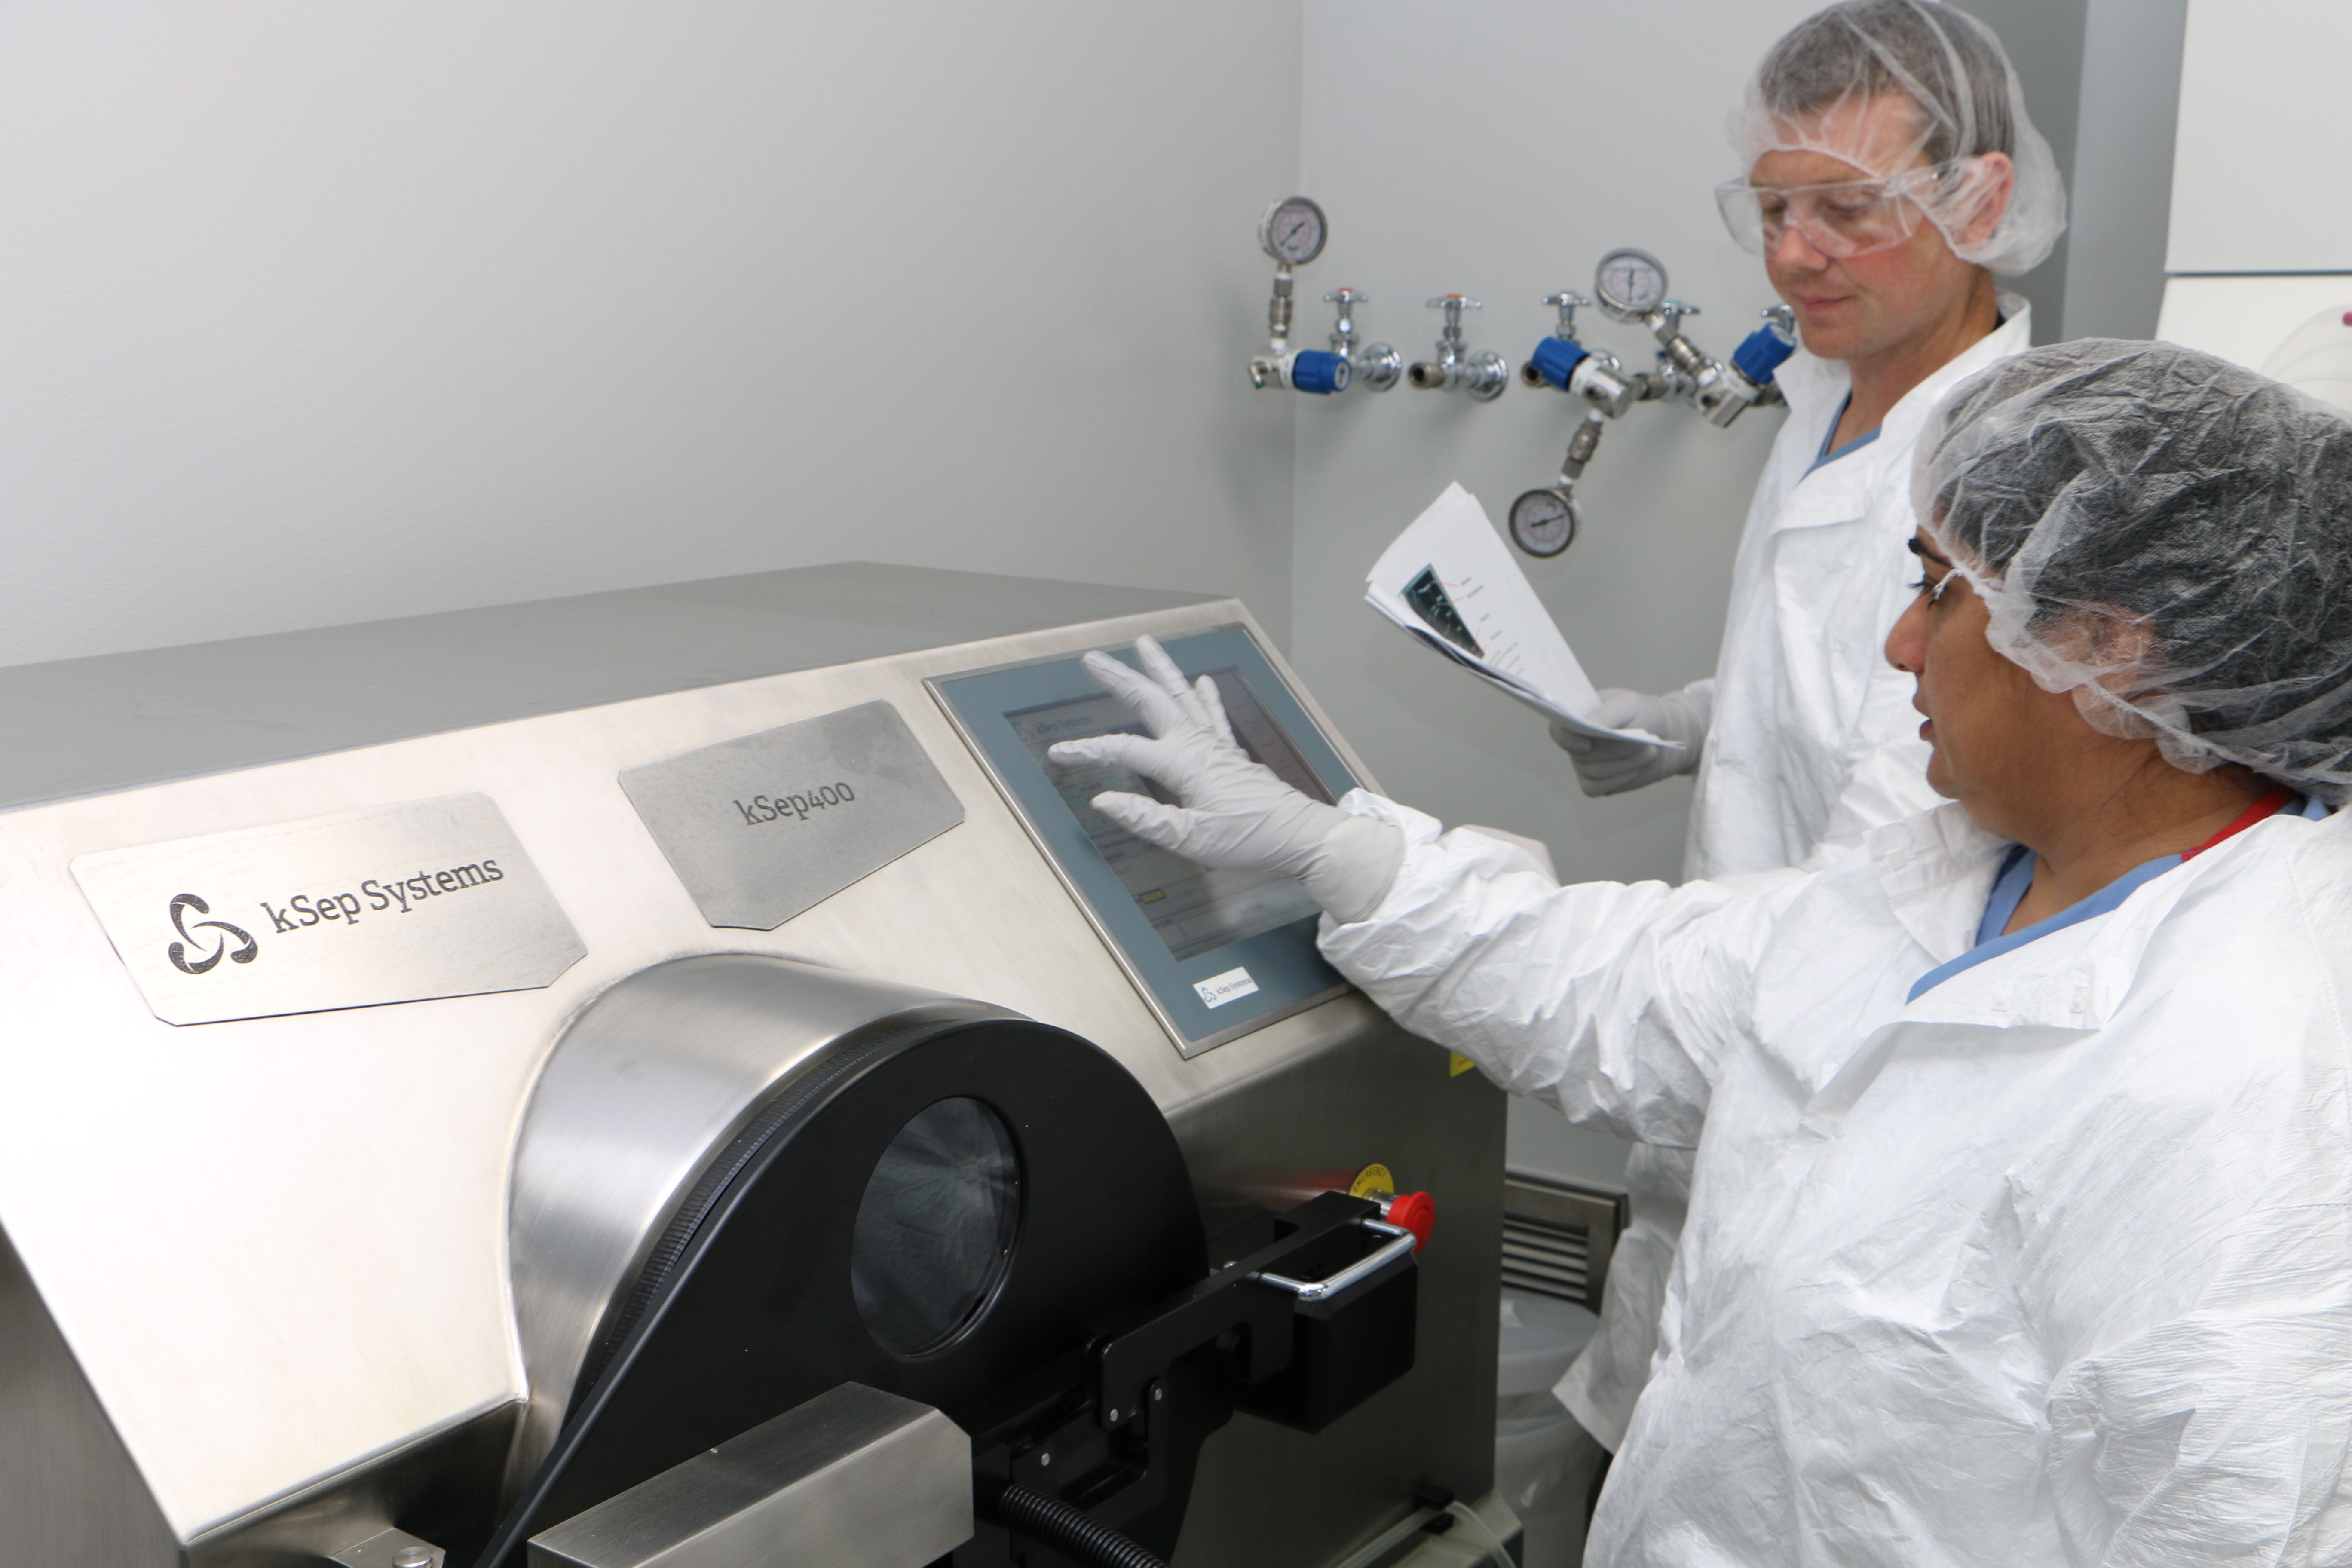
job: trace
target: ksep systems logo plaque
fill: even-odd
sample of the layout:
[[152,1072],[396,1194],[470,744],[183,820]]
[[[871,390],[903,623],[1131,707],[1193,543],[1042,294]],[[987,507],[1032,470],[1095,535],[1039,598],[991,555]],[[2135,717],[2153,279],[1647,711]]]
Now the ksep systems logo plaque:
[[586,951],[491,798],[472,793],[78,857],[70,869],[151,1007],[163,1021],[184,1025],[532,988],[550,984]]
[[[192,931],[186,916],[190,910],[200,915],[210,913],[209,905],[196,894],[182,893],[172,899],[169,912],[172,923],[181,939],[171,942],[165,952],[172,964],[183,973],[192,975],[208,973],[226,957],[237,963],[248,963],[258,955],[258,944],[247,931],[224,921],[197,920]],[[202,945],[196,931],[206,931],[221,933],[211,938],[211,947],[199,957],[191,957],[191,950]]]

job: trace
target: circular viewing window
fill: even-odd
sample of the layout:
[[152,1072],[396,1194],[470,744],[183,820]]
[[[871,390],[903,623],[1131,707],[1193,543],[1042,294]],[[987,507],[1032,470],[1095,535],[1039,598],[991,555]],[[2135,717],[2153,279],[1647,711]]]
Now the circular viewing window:
[[916,1356],[942,1347],[976,1318],[994,1294],[1009,1261],[1020,1213],[1019,1173],[1011,1135],[997,1112],[977,1100],[960,1097],[937,1101],[908,1121],[888,1145],[868,1181],[854,1224],[851,1266],[854,1296],[866,1327],[878,1345],[898,1356]]

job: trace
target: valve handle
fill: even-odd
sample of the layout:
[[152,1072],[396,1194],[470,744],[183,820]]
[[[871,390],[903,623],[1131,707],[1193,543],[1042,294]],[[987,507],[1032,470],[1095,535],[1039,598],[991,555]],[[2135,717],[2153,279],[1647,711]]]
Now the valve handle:
[[1562,290],[1545,297],[1543,302],[1559,308],[1559,321],[1554,332],[1555,337],[1572,342],[1576,341],[1574,316],[1579,308],[1591,305],[1591,300],[1574,290]]
[[1344,308],[1349,307],[1355,303],[1369,302],[1369,295],[1348,287],[1342,287],[1323,296],[1325,302],[1334,302]]
[[1480,310],[1484,308],[1480,301],[1459,294],[1450,294],[1431,299],[1426,301],[1426,307],[1458,310],[1463,309]]

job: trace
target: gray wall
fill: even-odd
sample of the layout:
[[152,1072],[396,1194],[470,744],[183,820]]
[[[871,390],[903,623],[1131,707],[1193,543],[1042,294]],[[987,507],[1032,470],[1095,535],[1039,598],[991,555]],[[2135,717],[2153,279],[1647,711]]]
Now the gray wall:
[[2352,201],[2346,200],[2345,149],[2352,144],[2352,96],[2345,91],[2344,63],[2352,57],[2352,6],[2340,0],[2193,0],[2185,16],[2185,55],[2179,76],[2179,132],[2171,196],[2177,219],[2167,244],[2167,268],[2175,275],[2327,274],[2352,271]]
[[856,557],[1241,593],[1279,631],[1288,621],[1292,436],[1281,400],[1246,396],[1239,368],[1259,335],[1265,279],[1250,226],[1297,173],[1299,11],[1279,0],[1197,0],[1177,10],[1045,0],[767,5],[735,0],[310,5],[307,0],[26,0],[0,8],[0,499],[9,563],[0,579],[0,665]]
[[2070,204],[2070,226],[2044,264],[2008,285],[2032,300],[2040,343],[2095,336],[2146,338],[2155,334],[2162,297],[2186,0],[1968,0],[1964,8],[1995,28],[2011,57],[2032,115],[2064,170]]
[[[1968,0],[1960,7],[1989,25],[2000,37],[2018,75],[2031,120],[2048,142],[2061,169],[2069,171],[2074,163],[2084,50],[2084,22],[2087,0]],[[2005,286],[2026,297],[2033,306],[2036,342],[2050,343],[2077,335],[2064,324],[2064,313],[2072,230],[2060,237],[2050,258],[2031,272],[2008,281]]]
[[2069,337],[2153,338],[2163,298],[2175,142],[2188,0],[2089,0],[2085,28],[2077,148],[2071,184],[2074,203],[2065,295],[2065,320]]

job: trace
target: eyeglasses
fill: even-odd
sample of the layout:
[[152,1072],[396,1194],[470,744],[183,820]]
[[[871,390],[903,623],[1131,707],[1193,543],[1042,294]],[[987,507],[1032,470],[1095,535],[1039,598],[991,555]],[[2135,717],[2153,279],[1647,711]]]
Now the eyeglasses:
[[[1916,535],[1905,542],[1906,549],[1921,563],[1922,574],[1919,580],[1907,585],[1932,608],[1939,604],[1947,590],[1960,577],[1960,574],[1948,562],[1923,547]],[[1927,576],[1925,568],[1930,562],[1945,566],[1944,575],[1931,580]]]
[[1750,253],[1764,255],[1778,246],[1789,228],[1794,226],[1814,247],[1832,258],[1842,259],[1874,253],[1903,243],[1916,229],[1924,216],[1913,193],[1960,172],[1964,164],[1950,163],[1909,171],[1891,178],[1788,187],[1757,186],[1741,180],[1717,186],[1717,206],[1733,237]]
[[1923,574],[1921,579],[1908,585],[1931,607],[1938,605],[1947,590],[1958,579],[1957,574],[1948,570],[1944,577],[1930,580]]

